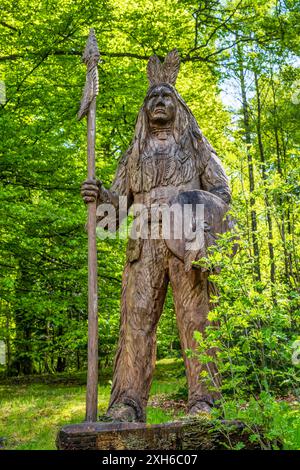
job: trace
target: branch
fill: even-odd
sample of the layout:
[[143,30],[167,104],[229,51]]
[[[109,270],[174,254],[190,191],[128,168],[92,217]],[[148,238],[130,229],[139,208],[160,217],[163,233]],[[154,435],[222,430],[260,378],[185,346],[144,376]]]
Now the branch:
[[[210,34],[205,43],[198,46],[197,47],[196,40],[198,38],[195,38],[195,47],[190,50],[188,54],[197,50],[207,47],[209,43],[217,32],[221,27],[225,27],[232,17],[233,17],[240,5],[242,0],[240,0],[238,4],[236,5],[235,9],[231,11],[229,16],[222,22],[219,23]],[[199,34],[197,33],[198,25],[198,18],[197,14],[195,18],[196,24],[196,34]],[[213,17],[213,19],[217,19],[218,18]]]
[[[231,49],[237,45],[243,42],[257,42],[258,44],[262,44],[268,40],[267,36],[262,36],[258,38],[253,37],[249,36],[244,36],[246,37],[240,37],[227,46],[225,46],[216,50],[216,51],[209,54],[202,59],[205,61],[209,61],[210,58],[219,54],[229,49]],[[271,40],[280,39],[279,37],[275,37]],[[195,60],[198,57],[194,57]]]
[[2,26],[10,29],[17,32],[18,31],[17,28],[14,27],[10,25],[3,21],[0,21],[0,25],[2,25]]
[[[113,53],[100,51],[100,55],[103,57],[122,58],[134,58],[147,61],[149,60],[149,55],[142,55],[134,53],[124,52],[119,52]],[[33,58],[40,57],[40,53],[31,53],[27,54],[13,54],[6,56],[0,57],[0,62],[10,61],[32,57]],[[51,56],[82,56],[82,52],[75,50],[69,51],[59,50],[55,50],[43,55],[43,61],[46,55],[48,57]],[[183,62],[193,61],[195,59],[188,55],[180,59]],[[206,57],[197,57],[196,60],[199,61],[207,61]],[[161,61],[165,58],[162,56],[158,56]]]

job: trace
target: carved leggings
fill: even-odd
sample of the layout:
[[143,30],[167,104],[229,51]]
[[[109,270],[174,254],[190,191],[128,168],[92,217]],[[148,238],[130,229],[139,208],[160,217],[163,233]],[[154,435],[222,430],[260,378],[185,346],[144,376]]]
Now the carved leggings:
[[189,394],[189,407],[199,400],[203,399],[210,401],[213,397],[199,377],[200,372],[208,367],[217,380],[217,372],[211,363],[207,366],[201,365],[197,359],[187,358],[184,350],[189,349],[195,349],[196,343],[193,336],[195,330],[203,331],[208,322],[207,317],[210,308],[208,275],[196,269],[185,272],[183,263],[169,251],[163,240],[143,240],[142,252],[139,259],[126,265],[123,275],[121,307],[121,319],[119,343],[115,359],[113,382],[109,408],[118,403],[125,403],[134,407],[139,421],[145,421],[145,409],[147,404],[156,357],[156,329],[162,311],[168,284],[170,280],[173,293],[177,321],[186,370]]

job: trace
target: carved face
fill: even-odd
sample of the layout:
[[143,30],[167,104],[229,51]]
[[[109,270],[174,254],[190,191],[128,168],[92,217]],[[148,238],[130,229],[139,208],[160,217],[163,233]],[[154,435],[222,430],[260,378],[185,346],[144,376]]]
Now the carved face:
[[175,115],[175,99],[171,89],[163,85],[159,85],[154,88],[150,93],[146,105],[146,112],[148,116],[150,123],[159,125],[163,125],[168,123],[174,121]]

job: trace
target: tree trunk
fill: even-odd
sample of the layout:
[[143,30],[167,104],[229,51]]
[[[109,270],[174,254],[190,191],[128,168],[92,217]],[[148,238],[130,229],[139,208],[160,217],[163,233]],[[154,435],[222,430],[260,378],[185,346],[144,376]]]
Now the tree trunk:
[[[279,197],[279,210],[281,216],[279,220],[279,230],[282,241],[283,250],[284,254],[284,260],[285,278],[288,285],[290,285],[289,259],[286,237],[286,213],[284,205],[285,201],[285,196],[281,194]],[[273,99],[273,111],[274,121],[273,126],[275,141],[276,160],[277,164],[277,170],[283,181],[284,177],[281,162],[282,157],[280,144],[278,122],[277,123],[278,116],[275,86],[272,71],[271,74],[271,84]]]
[[245,79],[245,72],[243,62],[243,53],[241,45],[239,43],[237,47],[238,69],[238,73],[242,98],[243,121],[248,165],[249,184],[250,194],[250,207],[251,223],[252,241],[254,257],[254,271],[256,280],[261,281],[260,262],[260,255],[257,234],[257,215],[254,207],[255,205],[255,198],[253,194],[255,189],[254,168],[253,161],[250,149],[251,145],[251,133],[249,115],[249,110],[247,98]]
[[15,317],[16,333],[15,344],[16,354],[14,366],[16,367],[18,373],[21,374],[29,375],[33,373],[32,349],[32,323],[29,318],[31,312],[24,306],[22,302],[24,294],[31,291],[32,284],[32,280],[26,267],[20,259],[19,268],[19,278],[17,283],[16,292],[17,303],[15,309]]
[[261,163],[261,168],[262,176],[264,187],[264,198],[266,209],[266,215],[268,227],[268,246],[270,262],[270,277],[272,293],[273,300],[275,303],[275,291],[274,293],[275,277],[276,267],[275,262],[273,240],[273,231],[271,213],[271,206],[269,198],[268,191],[266,186],[267,180],[266,169],[265,165],[266,165],[264,149],[262,138],[261,127],[261,104],[259,82],[258,77],[256,71],[254,74],[255,79],[255,83],[257,104],[257,134],[259,151]]

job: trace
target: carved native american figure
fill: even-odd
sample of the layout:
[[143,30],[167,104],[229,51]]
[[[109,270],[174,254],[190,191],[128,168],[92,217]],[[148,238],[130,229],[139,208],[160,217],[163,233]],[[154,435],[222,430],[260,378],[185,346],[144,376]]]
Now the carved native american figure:
[[[82,195],[86,203],[96,199],[97,203],[110,202],[118,209],[119,196],[126,196],[129,208],[134,202],[149,207],[154,204],[167,204],[175,200],[181,204],[190,201],[205,204],[204,249],[213,243],[217,233],[227,231],[230,224],[224,226],[223,217],[227,210],[231,197],[227,178],[221,163],[213,148],[203,135],[193,115],[182,98],[174,87],[179,69],[179,56],[175,49],[168,54],[163,65],[156,56],[150,58],[148,65],[148,77],[150,85],[142,107],[139,112],[132,144],[120,161],[113,184],[109,190],[105,189],[100,182],[88,180],[82,185]],[[188,358],[184,351],[188,349],[195,349],[194,330],[203,332],[208,323],[207,315],[211,307],[209,273],[193,265],[192,261],[199,258],[199,253],[192,256],[180,246],[160,238],[156,239],[146,238],[130,239],[127,249],[127,262],[123,273],[120,336],[115,361],[111,398],[107,414],[113,418],[125,421],[145,421],[145,414],[156,356],[156,329],[163,307],[168,285],[172,287],[176,314],[188,383],[188,404],[190,412],[209,411],[218,395],[209,391],[206,385],[199,378],[200,373],[208,367],[217,384],[218,376],[213,364],[201,365],[196,358]]]

